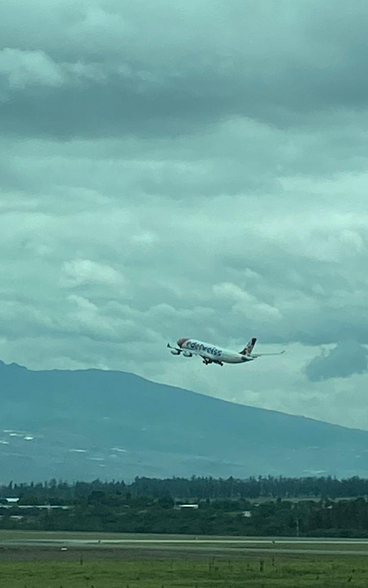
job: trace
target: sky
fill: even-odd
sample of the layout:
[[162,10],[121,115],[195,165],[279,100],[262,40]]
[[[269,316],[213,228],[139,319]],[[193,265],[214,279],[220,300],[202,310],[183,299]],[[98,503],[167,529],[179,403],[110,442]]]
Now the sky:
[[[36,369],[102,368],[133,372],[146,378],[240,403],[367,429],[368,279],[368,169],[368,79],[366,75],[368,12],[365,0],[348,3],[334,0],[160,0],[150,3],[139,0],[1,0],[0,13],[0,359]],[[258,353],[287,349],[282,357],[261,358],[251,364],[221,367],[170,355],[165,345],[185,336],[240,350],[255,335]]]

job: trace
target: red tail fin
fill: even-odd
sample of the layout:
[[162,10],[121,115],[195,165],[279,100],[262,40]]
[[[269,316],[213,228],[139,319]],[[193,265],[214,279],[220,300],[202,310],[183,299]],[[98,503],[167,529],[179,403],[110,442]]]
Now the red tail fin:
[[239,352],[243,355],[250,355],[252,352],[257,340],[257,338],[252,338],[244,349],[241,351]]

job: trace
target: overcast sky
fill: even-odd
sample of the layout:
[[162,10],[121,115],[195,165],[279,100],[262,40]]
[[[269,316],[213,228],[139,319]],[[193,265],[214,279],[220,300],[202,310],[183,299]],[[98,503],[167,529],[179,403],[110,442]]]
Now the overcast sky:
[[[167,0],[2,0],[0,7],[0,188],[0,358],[36,369],[99,367],[133,372],[151,379],[239,402],[367,429],[368,270],[368,75],[368,7],[365,0]],[[254,336],[258,337],[257,351],[288,350],[281,358],[262,358],[252,364],[221,367],[170,355],[165,344],[189,336],[239,350]]]

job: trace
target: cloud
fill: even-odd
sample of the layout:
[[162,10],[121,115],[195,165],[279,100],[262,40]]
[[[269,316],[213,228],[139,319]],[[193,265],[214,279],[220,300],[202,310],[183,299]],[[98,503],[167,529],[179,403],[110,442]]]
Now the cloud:
[[23,89],[29,85],[40,85],[48,87],[59,86],[64,83],[63,75],[58,66],[42,51],[25,52],[18,49],[5,48],[0,53],[0,75],[6,79],[10,90]]
[[115,285],[122,286],[124,282],[122,275],[113,268],[107,265],[100,264],[87,259],[76,259],[76,260],[65,262],[64,265],[61,278],[62,284],[68,287],[73,287],[88,284],[103,284],[113,286]]
[[[6,0],[0,10],[0,20],[3,24],[4,62],[13,86],[25,91],[14,94],[2,107],[2,126],[7,132],[24,134],[25,130],[58,138],[123,136],[128,133],[146,137],[196,134],[222,121],[246,117],[284,130],[309,126],[316,131],[322,124],[333,128],[336,117],[344,118],[349,110],[365,110],[366,85],[364,71],[367,55],[363,32],[367,18],[362,6],[356,4],[353,21],[360,23],[356,37],[348,31],[352,16],[328,0],[322,0],[317,13],[308,0],[301,0],[296,10],[290,0],[264,5],[261,1],[255,9],[250,2],[234,2],[230,8],[223,3],[202,2],[201,8],[193,1],[176,8],[166,0],[156,3],[154,7],[131,1],[121,5],[101,0],[74,6],[69,2],[53,1],[47,9],[41,0],[16,18],[18,29],[10,17],[15,7]],[[29,82],[37,80],[50,87],[46,93],[30,91]],[[321,14],[329,24],[326,35],[321,34]],[[33,115],[29,120],[26,114],[31,108]],[[336,29],[342,33],[336,38]]]
[[[315,5],[307,0],[193,2],[178,4],[162,0],[151,6],[139,0],[121,3],[116,0],[35,0],[18,10],[11,0],[0,3],[0,126],[0,177],[2,194],[0,204],[0,358],[37,369],[57,367],[119,369],[240,402],[366,427],[363,411],[367,381],[364,350],[368,343],[366,307],[368,248],[367,180],[366,29],[368,24],[365,4],[358,2],[351,8],[324,0]],[[274,351],[287,347],[286,355],[219,370],[166,354],[166,343],[187,335],[241,350],[252,335],[257,337],[259,350]],[[330,350],[316,358],[321,346]]]
[[307,365],[306,370],[307,377],[313,382],[334,378],[348,378],[354,374],[362,374],[368,370],[367,359],[368,353],[367,348],[354,341],[340,342],[329,351],[323,350],[320,355],[316,357]]
[[230,302],[232,312],[239,315],[243,315],[248,319],[257,321],[260,320],[264,323],[271,321],[278,321],[282,318],[278,309],[264,302],[259,301],[256,296],[250,294],[236,285],[231,283],[224,283],[213,286],[213,291],[214,295],[225,300]]

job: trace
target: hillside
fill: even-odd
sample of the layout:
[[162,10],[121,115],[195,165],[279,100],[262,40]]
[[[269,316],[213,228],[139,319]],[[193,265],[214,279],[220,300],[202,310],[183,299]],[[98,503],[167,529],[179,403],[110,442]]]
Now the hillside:
[[365,476],[368,472],[368,432],[350,429],[296,416],[231,403],[185,390],[151,382],[129,373],[97,370],[61,371],[32,371],[15,364],[7,365],[0,361],[0,482],[56,479],[132,479],[135,475],[155,477],[203,475],[244,477],[262,474],[304,476],[308,475]]

